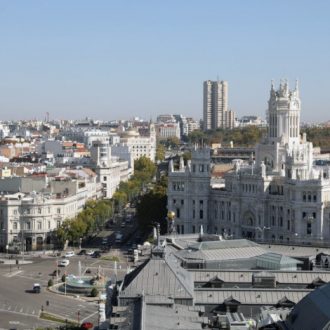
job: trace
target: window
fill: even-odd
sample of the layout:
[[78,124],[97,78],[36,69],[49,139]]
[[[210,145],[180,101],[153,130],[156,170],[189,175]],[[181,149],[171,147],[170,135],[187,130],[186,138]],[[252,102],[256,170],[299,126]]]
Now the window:
[[181,200],[181,205],[184,205],[184,200]]
[[196,165],[194,163],[192,167],[193,169],[194,174],[196,171]]
[[30,230],[31,228],[31,223],[29,222],[27,222],[26,225],[27,230]]
[[176,217],[179,218],[180,218],[180,210],[178,207],[176,210]]
[[13,229],[16,230],[17,230],[18,227],[17,222],[14,222],[13,225]]
[[51,223],[52,222],[48,221],[48,229],[52,228],[51,227]]
[[317,196],[315,192],[313,195],[313,201],[316,202],[317,200]]
[[107,176],[103,176],[103,181],[107,181]]
[[204,172],[204,166],[205,165],[201,164],[199,166],[199,172]]
[[192,228],[192,233],[195,233],[195,225],[193,225]]
[[57,214],[60,214],[61,213],[61,209],[59,208],[57,208]]
[[290,230],[290,220],[288,220],[287,223],[287,230]]
[[13,213],[15,214],[13,215],[17,215],[17,210],[15,209]]
[[203,210],[200,210],[199,213],[200,213],[200,217],[198,218],[203,219]]
[[57,228],[59,228],[61,224],[61,221],[57,221]]
[[311,193],[309,191],[308,196],[308,202],[311,202]]
[[173,204],[176,204],[176,199],[173,199]]
[[312,233],[312,226],[310,225],[312,225],[309,221],[307,224],[307,235],[311,235]]
[[41,214],[41,208],[38,208],[38,214]]
[[42,229],[42,224],[43,223],[39,222],[37,224],[37,229],[40,230]]

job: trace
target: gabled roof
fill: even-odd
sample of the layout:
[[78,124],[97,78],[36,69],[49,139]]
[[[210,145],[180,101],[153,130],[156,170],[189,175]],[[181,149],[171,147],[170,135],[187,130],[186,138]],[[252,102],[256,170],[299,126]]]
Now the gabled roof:
[[289,299],[288,300],[287,296],[285,296],[279,300],[277,304],[278,308],[280,306],[284,307],[283,306],[287,307],[289,306],[291,307],[295,305],[295,303]]
[[231,295],[222,302],[226,305],[239,305],[242,303],[238,301],[239,300],[234,299],[232,295]]
[[140,268],[133,273],[135,274],[128,274],[128,278],[124,280],[124,290],[120,293],[120,297],[135,297],[139,295],[163,296],[172,298],[193,299],[193,286],[192,275],[187,271],[181,267],[173,256],[168,256],[163,259],[151,259]]

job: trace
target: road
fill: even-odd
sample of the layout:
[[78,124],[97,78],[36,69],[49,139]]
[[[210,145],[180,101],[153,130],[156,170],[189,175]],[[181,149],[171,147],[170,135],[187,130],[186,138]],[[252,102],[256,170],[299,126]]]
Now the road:
[[[54,293],[47,289],[47,284],[50,278],[56,281],[61,279],[61,275],[57,278],[50,275],[57,268],[57,263],[60,258],[46,255],[42,255],[39,257],[25,257],[33,263],[16,266],[16,265],[0,264],[0,329],[15,329],[20,330],[33,329],[37,327],[54,327],[56,323],[39,319],[40,314],[42,309],[46,312],[57,315],[70,320],[78,320],[78,311],[79,313],[79,322],[87,321],[91,322],[96,326],[98,322],[98,306],[97,301],[87,301],[81,297],[67,295]],[[112,247],[111,251],[101,256],[109,259],[104,261],[102,258],[93,258],[89,256],[80,256],[76,255],[69,258],[70,262],[69,266],[65,267],[59,267],[62,273],[78,275],[79,268],[84,273],[86,269],[90,269],[92,274],[96,274],[101,270],[104,275],[113,281],[123,279],[127,271],[127,267],[132,266],[125,252],[127,248],[120,245],[115,245],[114,238],[114,232],[119,231],[123,232],[126,237],[129,237],[136,232],[136,226],[133,222],[122,227],[120,222],[108,230],[102,231],[87,248],[91,246],[102,248],[103,237],[108,237],[108,245]],[[42,289],[40,294],[35,293],[31,293],[34,283],[39,283]],[[110,261],[114,256],[119,259],[119,262]]]
[[[96,325],[98,316],[97,311],[98,306],[96,301],[88,302],[76,297],[50,292],[47,288],[48,280],[53,277],[49,275],[56,269],[56,262],[58,258],[50,257],[32,258],[32,264],[20,265],[19,269],[14,265],[0,265],[0,329],[27,329],[35,327],[40,324],[51,326],[54,323],[38,320],[42,308],[47,312],[58,315],[68,319],[77,320],[79,311],[79,321],[89,321]],[[121,280],[125,276],[127,266],[126,262],[117,264],[117,270],[114,266],[114,262],[83,256],[75,256],[70,258],[70,266],[63,268],[59,268],[64,273],[78,275],[79,261],[83,273],[88,267],[94,275],[101,269],[102,273],[111,278]],[[34,283],[40,283],[42,289],[40,294],[31,293]],[[121,255],[120,250],[112,253],[117,253]]]

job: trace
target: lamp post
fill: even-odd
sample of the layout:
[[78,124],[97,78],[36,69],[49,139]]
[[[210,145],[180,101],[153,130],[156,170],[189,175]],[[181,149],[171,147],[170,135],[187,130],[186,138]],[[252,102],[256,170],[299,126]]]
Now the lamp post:
[[79,238],[79,248],[81,251],[82,242],[82,238]]
[[167,215],[168,225],[168,233],[171,234],[175,234],[176,229],[175,228],[175,212],[173,211],[168,211]]

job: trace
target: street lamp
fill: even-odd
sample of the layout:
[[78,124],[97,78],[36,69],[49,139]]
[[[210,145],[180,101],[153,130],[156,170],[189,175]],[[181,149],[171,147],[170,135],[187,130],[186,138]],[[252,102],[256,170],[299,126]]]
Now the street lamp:
[[168,225],[168,230],[169,234],[174,234],[175,232],[175,215],[176,215],[174,211],[168,211],[167,215]]
[[79,238],[79,248],[81,251],[82,242],[82,238]]

